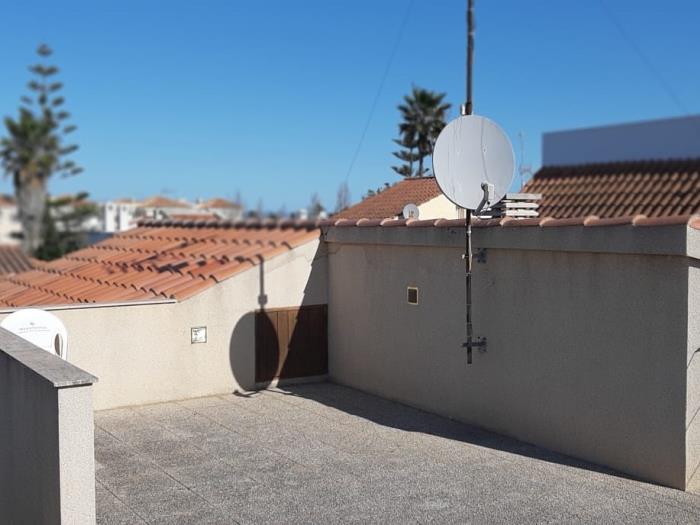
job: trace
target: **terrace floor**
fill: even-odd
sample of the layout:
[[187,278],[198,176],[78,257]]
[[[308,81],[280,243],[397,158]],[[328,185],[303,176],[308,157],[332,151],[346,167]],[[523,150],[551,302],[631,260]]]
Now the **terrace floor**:
[[592,466],[462,424],[340,386],[322,383],[266,391],[246,397],[233,394],[95,413],[95,441],[98,524],[168,523],[201,524],[266,523],[564,523],[700,523],[700,496],[619,477]]

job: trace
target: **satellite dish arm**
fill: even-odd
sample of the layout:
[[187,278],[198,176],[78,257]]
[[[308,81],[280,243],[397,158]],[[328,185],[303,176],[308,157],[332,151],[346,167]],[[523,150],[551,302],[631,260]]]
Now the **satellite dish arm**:
[[484,208],[492,206],[494,204],[495,194],[495,186],[488,182],[482,182],[481,186],[483,193],[483,197],[480,203],[475,210],[475,214],[479,215]]

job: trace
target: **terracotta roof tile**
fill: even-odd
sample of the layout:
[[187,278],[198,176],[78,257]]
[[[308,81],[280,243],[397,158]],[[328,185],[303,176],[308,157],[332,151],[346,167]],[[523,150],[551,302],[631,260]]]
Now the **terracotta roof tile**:
[[[472,219],[472,228],[515,227],[546,228],[557,227],[585,227],[618,226],[632,226],[637,227],[686,225],[691,228],[700,230],[700,214],[693,215],[687,214],[664,217],[648,217],[642,214],[610,218],[600,218],[595,215],[559,219],[550,217],[523,219],[515,219],[511,217],[492,219]],[[419,227],[450,228],[465,228],[465,219],[441,219],[421,221],[383,219],[378,223],[369,224],[363,219],[356,220],[342,219],[334,223],[323,223],[323,227],[357,227],[361,228],[370,227],[406,227],[411,229],[412,225]]]
[[434,177],[416,177],[414,178],[406,178],[390,187],[371,197],[366,198],[357,204],[346,209],[333,216],[333,219],[376,219],[393,218],[401,215],[405,205],[410,203],[420,205],[441,195]]
[[213,198],[199,204],[198,207],[201,208],[217,208],[221,209],[223,208],[234,209],[241,208],[241,206],[231,201],[227,200],[223,198]]
[[29,270],[33,267],[33,262],[18,246],[8,245],[0,245],[0,274],[8,274],[17,273]]
[[150,198],[146,199],[140,203],[140,207],[151,208],[190,208],[193,206],[191,204],[184,201],[181,201],[166,197],[157,195]]
[[642,214],[650,218],[693,214],[700,212],[700,159],[623,162],[568,166],[557,166],[543,167],[524,187],[523,192],[543,194],[539,209],[540,216],[549,216],[560,219],[596,215],[603,219]]
[[0,280],[0,304],[6,307],[77,303],[152,300],[158,298],[186,299],[244,270],[319,237],[320,233],[315,222],[301,222],[282,225],[234,224],[221,222],[204,226],[195,226],[189,221],[144,221],[138,227],[52,262],[37,262],[33,270],[6,276]]

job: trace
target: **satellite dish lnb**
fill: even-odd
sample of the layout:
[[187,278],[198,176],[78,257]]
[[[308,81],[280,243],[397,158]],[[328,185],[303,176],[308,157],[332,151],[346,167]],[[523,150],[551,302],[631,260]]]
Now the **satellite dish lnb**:
[[37,346],[66,360],[67,356],[67,331],[65,326],[58,317],[48,312],[38,309],[23,309],[14,312],[8,316],[0,323],[0,327],[5,329]]
[[410,203],[405,205],[402,212],[404,219],[419,219],[419,208],[414,204]]
[[485,207],[493,206],[503,198],[511,185],[514,176],[515,160],[512,145],[507,136],[499,126],[485,117],[473,115],[462,115],[449,123],[441,132],[435,144],[433,155],[433,169],[439,188],[448,199],[460,207],[478,212]]

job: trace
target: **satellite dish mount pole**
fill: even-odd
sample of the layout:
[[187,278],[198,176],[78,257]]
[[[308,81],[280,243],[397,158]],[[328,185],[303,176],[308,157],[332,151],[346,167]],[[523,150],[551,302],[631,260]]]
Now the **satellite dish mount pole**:
[[[472,364],[472,350],[476,347],[486,349],[486,338],[479,338],[475,341],[473,336],[472,317],[472,254],[471,233],[472,209],[465,209],[465,252],[464,256],[466,268],[466,342],[462,345],[467,351],[467,364]],[[471,115],[473,111],[472,87],[474,42],[474,0],[467,0],[467,50],[466,73],[466,101],[461,108],[461,115]],[[479,206],[479,210],[483,207],[483,203]]]

